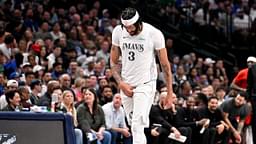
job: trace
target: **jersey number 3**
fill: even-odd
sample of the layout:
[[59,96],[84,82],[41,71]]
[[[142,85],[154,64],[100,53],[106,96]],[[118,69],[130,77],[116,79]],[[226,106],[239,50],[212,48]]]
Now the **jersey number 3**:
[[135,54],[132,50],[131,52],[130,50],[128,58],[130,61],[134,61],[135,59]]

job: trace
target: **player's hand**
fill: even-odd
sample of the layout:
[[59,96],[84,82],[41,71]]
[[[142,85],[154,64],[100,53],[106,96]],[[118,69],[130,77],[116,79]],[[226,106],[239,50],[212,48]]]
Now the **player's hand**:
[[163,103],[163,107],[164,109],[168,109],[172,107],[173,104],[172,97],[171,95],[167,95],[165,98],[165,99]]
[[119,84],[119,88],[123,91],[126,96],[131,97],[133,96],[133,91],[134,87],[133,87],[128,84],[124,82],[120,82]]

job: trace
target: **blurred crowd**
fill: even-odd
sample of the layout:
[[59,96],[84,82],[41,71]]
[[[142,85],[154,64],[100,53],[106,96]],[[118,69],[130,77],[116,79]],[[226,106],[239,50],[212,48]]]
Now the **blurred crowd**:
[[[112,75],[109,62],[111,41],[111,34],[114,27],[120,23],[118,16],[111,16],[110,10],[102,6],[100,1],[77,0],[72,2],[63,0],[1,0],[0,6],[0,110],[5,111],[29,111],[37,106],[44,106],[49,111],[66,113],[73,116],[77,143],[96,142],[109,144],[121,143],[130,144],[132,136],[123,111],[118,86]],[[150,115],[151,125],[149,129],[145,129],[148,139],[148,143],[163,143],[176,142],[169,139],[167,134],[174,132],[187,136],[187,143],[237,143],[245,142],[244,132],[249,123],[246,119],[251,112],[247,103],[246,84],[246,76],[229,81],[224,64],[222,59],[215,60],[209,57],[201,57],[192,52],[182,56],[174,55],[170,56],[173,76],[174,104],[168,111],[161,109],[161,98],[165,96],[166,88],[160,66],[158,78],[157,91]],[[159,9],[159,14],[171,22],[177,17],[168,14],[176,12],[177,8],[188,14],[190,10],[199,27],[209,24],[220,31],[229,32],[226,21],[220,21],[225,17],[231,16],[234,21],[231,31],[246,31],[253,26],[255,15],[255,6],[246,1],[232,3],[228,1],[188,1],[175,1],[176,8],[172,7],[174,3],[168,2],[166,6]],[[166,45],[168,52],[172,46],[172,39],[166,38]],[[256,58],[251,57],[243,62],[249,64],[256,63]],[[219,110],[229,115],[228,117],[211,114]],[[202,127],[208,128],[204,133],[199,133]],[[227,122],[228,118],[233,126],[233,130]],[[218,130],[213,135],[211,129]],[[198,139],[202,134],[205,139]],[[158,132],[159,124],[162,130]],[[207,120],[211,121],[207,126]],[[164,128],[168,129],[166,134]]]
[[245,46],[250,47],[254,45],[255,33],[255,18],[255,14],[256,6],[254,1],[250,0],[236,0],[234,1],[228,0],[177,0],[152,0],[152,9],[157,10],[158,8],[158,13],[150,13],[153,15],[162,19],[160,20],[163,24],[170,23],[182,31],[194,33],[201,40],[219,43],[223,43],[238,46]]

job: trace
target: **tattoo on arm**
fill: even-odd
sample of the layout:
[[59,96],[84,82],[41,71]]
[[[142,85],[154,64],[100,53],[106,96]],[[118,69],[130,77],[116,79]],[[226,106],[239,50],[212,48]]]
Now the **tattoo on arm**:
[[159,58],[161,67],[164,74],[164,75],[166,82],[167,88],[170,89],[171,93],[172,91],[172,76],[170,64],[169,62],[162,62],[161,57],[160,51],[158,51],[160,50],[156,51],[158,58]]
[[241,133],[244,126],[244,120],[241,120],[238,124],[237,130],[240,134]]
[[111,60],[110,62],[111,68],[113,75],[114,79],[117,81],[118,84],[122,79],[120,74],[121,72],[121,65],[119,63],[120,50],[119,47],[113,46],[112,45],[111,52]]
[[228,117],[228,113],[223,112],[224,120],[226,123],[230,128],[232,132],[235,132],[236,130],[233,126]]

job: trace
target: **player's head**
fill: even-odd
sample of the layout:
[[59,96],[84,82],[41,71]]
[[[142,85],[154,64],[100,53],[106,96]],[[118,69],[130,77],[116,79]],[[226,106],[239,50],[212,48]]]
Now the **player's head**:
[[140,17],[139,14],[136,9],[129,7],[127,8],[126,9],[122,11],[121,16],[122,27],[126,27],[125,28],[130,35],[134,35],[139,34],[137,33],[141,30],[141,26],[142,22]]

